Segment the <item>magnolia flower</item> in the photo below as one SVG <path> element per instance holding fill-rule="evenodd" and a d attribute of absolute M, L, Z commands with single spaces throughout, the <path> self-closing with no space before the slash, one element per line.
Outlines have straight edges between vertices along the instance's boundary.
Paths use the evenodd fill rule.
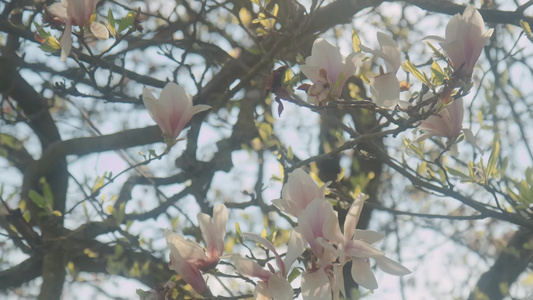
<path fill-rule="evenodd" d="M 453 68 L 459 76 L 471 77 L 475 65 L 481 53 L 486 42 L 492 36 L 493 28 L 486 31 L 483 19 L 477 9 L 473 6 L 467 6 L 462 15 L 458 14 L 453 16 L 447 25 L 444 38 L 433 36 L 426 37 L 432 39 L 437 40 L 450 59 L 452 63 Z"/>
<path fill-rule="evenodd" d="M 360 285 L 371 290 L 376 289 L 378 285 L 370 266 L 369 259 L 374 257 L 379 268 L 390 274 L 397 275 L 403 275 L 411 273 L 405 267 L 385 257 L 384 253 L 370 246 L 384 238 L 382 234 L 368 230 L 355 230 L 366 196 L 360 193 L 351 206 L 346 217 L 344 227 L 344 234 L 339 231 L 338 219 L 336 224 L 323 217 L 317 212 L 309 211 L 317 214 L 316 221 L 312 220 L 305 224 L 299 222 L 304 238 L 309 242 L 310 238 L 315 237 L 314 243 L 319 245 L 322 253 L 318 260 L 321 269 L 307 271 L 303 276 L 302 294 L 317 295 L 308 299 L 322 299 L 324 294 L 333 293 L 334 299 L 338 299 L 339 292 L 345 295 L 342 268 L 348 261 L 352 262 L 351 276 Z M 302 229 L 306 226 L 310 227 L 311 235 Z M 323 211 L 329 211 L 328 205 L 323 205 Z M 313 207 L 315 201 L 307 207 Z M 338 259 L 338 263 L 331 263 Z M 328 212 L 324 215 L 332 215 Z M 310 243 L 312 250 L 314 245 Z M 328 286 L 330 291 L 326 292 Z"/>
<path fill-rule="evenodd" d="M 143 88 L 143 101 L 150 115 L 162 130 L 165 141 L 170 146 L 174 144 L 175 140 L 186 125 L 195 114 L 206 110 L 212 107 L 205 105 L 199 105 L 193 106 L 192 100 L 192 96 L 188 93 L 180 86 L 172 82 L 170 82 L 165 85 L 161 93 L 158 101 L 147 88 Z"/>
<path fill-rule="evenodd" d="M 103 24 L 96 22 L 89 22 L 99 0 L 62 0 L 61 3 L 56 3 L 47 8 L 48 12 L 57 18 L 61 22 L 65 23 L 65 30 L 61 38 L 61 60 L 65 61 L 71 51 L 72 41 L 72 26 L 78 26 L 83 27 L 90 24 L 90 31 L 99 39 L 106 39 L 109 37 L 109 33 L 107 29 Z"/>
<path fill-rule="evenodd" d="M 378 285 L 370 266 L 369 262 L 369 258 L 373 258 L 377 261 L 377 266 L 383 271 L 392 275 L 402 276 L 410 273 L 409 270 L 400 264 L 384 256 L 382 252 L 370 246 L 384 239 L 384 234 L 369 230 L 357 230 L 356 226 L 367 195 L 361 193 L 356 198 L 352 204 L 347 214 L 344 226 L 344 240 L 342 245 L 336 245 L 339 252 L 339 261 L 342 266 L 347 260 L 352 262 L 351 274 L 353 279 L 360 285 L 371 290 L 377 289 Z"/>
<path fill-rule="evenodd" d="M 460 98 L 455 100 L 450 104 L 441 110 L 438 114 L 429 116 L 426 120 L 423 120 L 417 128 L 426 132 L 420 136 L 415 140 L 416 142 L 421 141 L 433 136 L 445 137 L 452 141 L 459 136 L 463 131 L 465 139 L 477 149 L 480 153 L 484 153 L 477 143 L 474 135 L 470 129 L 462 128 L 462 123 L 464 115 L 463 99 Z M 457 154 L 458 152 L 456 143 L 451 148 L 451 154 Z"/>
<path fill-rule="evenodd" d="M 464 114 L 463 99 L 461 98 L 456 100 L 444 108 L 436 115 L 430 115 L 427 119 L 422 121 L 418 127 L 421 130 L 426 132 L 417 139 L 418 141 L 426 139 L 433 136 L 437 136 L 446 137 L 452 139 L 457 137 L 461 133 Z"/>
<path fill-rule="evenodd" d="M 374 50 L 362 45 L 360 46 L 361 50 L 372 54 L 385 60 L 386 69 L 386 73 L 380 65 L 380 74 L 370 79 L 370 91 L 374 102 L 379 106 L 387 108 L 393 108 L 399 102 L 400 84 L 396 74 L 401 64 L 401 52 L 397 43 L 390 37 L 382 32 L 377 32 L 377 38 L 380 45 L 380 50 Z"/>
<path fill-rule="evenodd" d="M 282 211 L 296 217 L 301 211 L 307 207 L 307 205 L 317 198 L 324 199 L 326 184 L 319 188 L 315 181 L 307 173 L 301 169 L 296 169 L 288 175 L 288 179 L 282 190 L 282 199 L 278 199 L 272 200 L 272 203 Z"/>
<path fill-rule="evenodd" d="M 314 83 L 308 90 L 308 102 L 318 105 L 325 105 L 330 97 L 337 98 L 341 95 L 342 90 L 346 80 L 354 74 L 358 65 L 364 56 L 359 53 L 353 53 L 346 57 L 342 56 L 339 49 L 322 38 L 318 38 L 314 42 L 312 50 L 312 55 L 306 58 L 305 65 L 300 66 L 302 73 Z"/>
<path fill-rule="evenodd" d="M 254 299 L 259 299 L 292 300 L 294 295 L 291 285 L 286 278 L 289 269 L 297 258 L 302 254 L 305 249 L 305 244 L 301 235 L 297 230 L 293 230 L 290 235 L 288 249 L 283 261 L 272 243 L 261 236 L 249 233 L 243 233 L 243 237 L 253 240 L 261 244 L 271 251 L 275 255 L 278 271 L 274 272 L 272 267 L 269 264 L 269 270 L 263 269 L 256 261 L 245 258 L 237 254 L 233 255 L 234 266 L 241 275 L 259 278 L 261 280 L 256 286 L 254 293 Z"/>
<path fill-rule="evenodd" d="M 197 243 L 181 236 L 168 230 L 165 230 L 166 241 L 170 251 L 170 268 L 177 272 L 185 281 L 191 285 L 196 292 L 203 294 L 206 289 L 206 284 L 200 271 L 206 271 L 217 265 L 224 250 L 224 238 L 226 234 L 225 228 L 228 217 L 228 212 L 226 207 L 222 203 L 214 208 L 213 218 L 200 212 L 197 217 L 202 234 L 206 247 L 205 249 Z"/>

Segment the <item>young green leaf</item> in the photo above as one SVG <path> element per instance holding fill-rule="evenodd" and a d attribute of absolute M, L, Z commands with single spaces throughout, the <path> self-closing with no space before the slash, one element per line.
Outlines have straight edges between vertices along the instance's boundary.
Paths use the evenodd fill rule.
<path fill-rule="evenodd" d="M 430 85 L 427 81 L 425 76 L 409 61 L 407 60 L 402 64 L 402 68 L 406 71 L 412 73 L 413 75 L 414 76 L 423 83 L 428 86 Z"/>

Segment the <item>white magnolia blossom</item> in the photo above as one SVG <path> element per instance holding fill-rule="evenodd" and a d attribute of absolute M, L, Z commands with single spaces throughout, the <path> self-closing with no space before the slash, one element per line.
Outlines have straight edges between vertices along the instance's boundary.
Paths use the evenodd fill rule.
<path fill-rule="evenodd" d="M 302 73 L 314 83 L 309 89 L 307 93 L 307 101 L 316 105 L 325 105 L 330 97 L 337 98 L 340 96 L 345 83 L 350 76 L 354 75 L 359 64 L 364 57 L 361 53 L 353 53 L 346 57 L 340 54 L 340 49 L 332 45 L 322 38 L 318 38 L 314 42 L 312 50 L 312 55 L 306 58 L 305 64 L 300 66 Z"/>
<path fill-rule="evenodd" d="M 221 204 L 214 207 L 213 218 L 203 213 L 199 213 L 197 217 L 206 247 L 206 249 L 194 241 L 187 239 L 166 229 L 165 233 L 167 245 L 170 249 L 170 268 L 177 272 L 185 281 L 191 285 L 196 292 L 203 294 L 206 289 L 206 284 L 200 271 L 207 271 L 217 265 L 224 250 L 224 240 L 226 233 L 225 227 L 228 217 L 228 212 L 226 206 Z"/>
<path fill-rule="evenodd" d="M 482 51 L 484 46 L 493 33 L 493 28 L 486 31 L 484 21 L 477 9 L 473 6 L 468 6 L 462 14 L 457 14 L 452 17 L 446 27 L 445 38 L 434 36 L 428 36 L 427 39 L 432 39 L 437 40 L 445 52 L 452 62 L 452 66 L 458 75 L 466 77 L 471 77 L 475 65 Z"/>
<path fill-rule="evenodd" d="M 61 60 L 64 62 L 70 53 L 72 46 L 72 26 L 78 26 L 83 27 L 89 25 L 89 28 L 96 38 L 103 40 L 109 38 L 109 33 L 105 25 L 97 22 L 89 22 L 99 0 L 62 0 L 61 3 L 56 3 L 47 8 L 48 12 L 57 18 L 61 22 L 65 23 L 65 30 L 61 38 Z"/>
<path fill-rule="evenodd" d="M 150 115 L 162 130 L 163 136 L 168 145 L 172 145 L 183 129 L 195 114 L 206 110 L 212 107 L 205 105 L 199 105 L 193 106 L 192 100 L 192 96 L 188 93 L 180 86 L 172 82 L 168 82 L 162 90 L 158 101 L 147 88 L 143 88 L 143 101 Z"/>
<path fill-rule="evenodd" d="M 371 53 L 375 56 L 383 59 L 386 66 L 386 73 L 380 66 L 380 74 L 370 79 L 370 91 L 374 102 L 379 106 L 384 107 L 389 109 L 393 108 L 398 104 L 400 92 L 400 83 L 396 75 L 397 72 L 401 65 L 401 52 L 397 43 L 390 37 L 381 32 L 377 32 L 377 38 L 380 45 L 380 50 L 374 50 L 362 45 L 360 46 L 361 50 L 366 52 Z"/>

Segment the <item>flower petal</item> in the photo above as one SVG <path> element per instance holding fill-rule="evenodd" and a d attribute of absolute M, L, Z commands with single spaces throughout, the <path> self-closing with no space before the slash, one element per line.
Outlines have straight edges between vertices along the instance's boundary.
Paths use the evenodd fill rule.
<path fill-rule="evenodd" d="M 291 286 L 287 280 L 282 276 L 278 273 L 271 275 L 268 281 L 268 286 L 274 300 L 292 300 L 294 297 L 294 292 Z"/>
<path fill-rule="evenodd" d="M 395 107 L 399 100 L 400 88 L 400 83 L 395 74 L 393 73 L 387 73 L 385 74 L 379 75 L 370 79 L 370 90 L 372 97 L 372 99 L 376 105 L 389 109 L 391 109 Z"/>
<path fill-rule="evenodd" d="M 373 258 L 377 257 L 384 256 L 384 253 L 372 247 L 366 243 L 362 241 L 358 240 L 354 240 L 347 242 L 345 246 L 345 250 L 346 256 L 354 258 Z"/>
<path fill-rule="evenodd" d="M 98 22 L 92 22 L 90 25 L 90 29 L 91 31 L 97 39 L 101 40 L 105 40 L 109 38 L 109 31 L 106 26 Z"/>
<path fill-rule="evenodd" d="M 319 269 L 313 272 L 306 272 L 302 274 L 301 283 L 301 289 L 303 298 L 307 300 L 316 300 L 331 299 L 331 292 L 330 281 L 327 275 L 323 269 Z"/>
<path fill-rule="evenodd" d="M 366 195 L 362 193 L 359 193 L 354 201 L 350 207 L 345 220 L 344 227 L 344 237 L 346 242 L 352 239 L 355 232 L 359 217 L 363 207 L 365 199 L 366 199 Z"/>
<path fill-rule="evenodd" d="M 278 268 L 281 272 L 282 274 L 286 274 L 285 266 L 282 260 L 275 247 L 271 242 L 264 238 L 256 234 L 250 233 L 242 233 L 242 237 L 250 239 L 256 242 L 261 244 L 269 249 L 275 255 L 276 259 L 276 263 Z"/>
<path fill-rule="evenodd" d="M 306 242 L 299 231 L 295 229 L 293 229 L 290 234 L 287 252 L 283 261 L 283 262 L 287 269 L 287 273 L 290 267 L 294 262 L 304 251 L 306 247 Z M 287 275 L 286 273 L 282 275 Z"/>
<path fill-rule="evenodd" d="M 72 38 L 71 33 L 72 27 L 70 21 L 66 21 L 68 22 L 65 25 L 65 30 L 61 38 L 61 59 L 62 61 L 66 61 L 66 59 L 69 55 L 71 51 L 72 43 Z"/>
<path fill-rule="evenodd" d="M 369 263 L 367 259 L 362 259 L 358 258 L 352 260 L 352 264 L 351 273 L 353 280 L 363 287 L 370 290 L 374 290 L 378 288 L 378 285 L 375 277 L 370 267 Z"/>
<path fill-rule="evenodd" d="M 389 274 L 394 275 L 400 276 L 412 273 L 406 268 L 402 265 L 384 256 L 376 258 L 377 266 L 383 271 Z"/>

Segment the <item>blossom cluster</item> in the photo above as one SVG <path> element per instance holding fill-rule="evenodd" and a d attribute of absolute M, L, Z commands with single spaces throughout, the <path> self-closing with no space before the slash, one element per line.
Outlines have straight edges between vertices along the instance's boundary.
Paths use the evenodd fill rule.
<path fill-rule="evenodd" d="M 493 29 L 485 30 L 484 22 L 480 14 L 474 6 L 468 6 L 462 14 L 457 14 L 451 18 L 446 28 L 445 38 L 434 36 L 429 36 L 425 39 L 436 40 L 440 44 L 447 57 L 448 64 L 453 71 L 440 87 L 431 87 L 435 90 L 426 95 L 435 97 L 439 101 L 432 104 L 436 111 L 418 124 L 418 129 L 425 132 L 416 140 L 420 141 L 432 136 L 446 137 L 453 143 L 462 132 L 468 141 L 481 151 L 475 140 L 473 133 L 468 129 L 462 129 L 464 111 L 462 98 L 451 99 L 451 96 L 456 93 L 456 88 L 461 87 L 470 80 L 476 63 L 484 46 L 493 33 Z M 319 37 L 314 43 L 311 56 L 305 60 L 305 64 L 300 66 L 302 72 L 313 84 L 307 88 L 307 101 L 316 105 L 325 105 L 331 100 L 339 97 L 347 79 L 354 74 L 365 56 L 361 53 L 353 53 L 345 57 L 340 54 L 340 50 Z M 378 107 L 386 109 L 394 109 L 398 106 L 410 106 L 409 102 L 400 100 L 400 92 L 409 90 L 409 84 L 398 79 L 397 74 L 402 64 L 402 53 L 400 47 L 393 38 L 383 32 L 378 32 L 377 37 L 380 49 L 372 49 L 363 45 L 358 48 L 363 51 L 384 62 L 385 68 L 379 65 L 379 75 L 372 74 L 367 82 L 373 103 Z"/>
<path fill-rule="evenodd" d="M 304 299 L 338 299 L 340 294 L 346 296 L 342 270 L 345 263 L 352 262 L 351 277 L 361 286 L 371 290 L 378 289 L 378 284 L 371 268 L 370 259 L 374 259 L 380 269 L 387 273 L 400 276 L 411 273 L 404 266 L 386 257 L 384 253 L 372 246 L 384 238 L 383 234 L 370 230 L 355 229 L 366 197 L 362 192 L 354 200 L 349 209 L 341 232 L 338 215 L 331 203 L 325 196 L 325 186 L 319 187 L 310 176 L 300 168 L 289 174 L 287 183 L 282 190 L 282 198 L 273 200 L 273 204 L 282 212 L 297 219 L 297 226 L 291 230 L 286 252 L 282 256 L 272 242 L 262 236 L 251 233 L 242 233 L 243 238 L 261 244 L 274 255 L 276 269 L 268 263 L 268 268 L 264 268 L 255 260 L 243 256 L 239 253 L 223 255 L 226 231 L 225 227 L 228 216 L 228 210 L 222 203 L 214 208 L 213 218 L 200 212 L 197 217 L 205 244 L 205 248 L 197 243 L 170 231 L 165 231 L 167 244 L 170 249 L 170 268 L 174 270 L 199 294 L 211 295 L 202 274 L 216 267 L 220 260 L 225 258 L 232 262 L 235 269 L 240 275 L 259 279 L 255 287 L 254 299 L 294 299 L 294 291 L 287 277 L 298 259 L 305 265 L 301 278 L 301 293 Z M 306 249 L 310 249 L 312 256 L 307 262 L 300 257 Z"/>
<path fill-rule="evenodd" d="M 378 268 L 387 273 L 399 276 L 410 274 L 409 270 L 399 263 L 392 260 L 373 246 L 384 238 L 383 234 L 370 230 L 355 229 L 367 196 L 360 192 L 350 205 L 341 230 L 339 216 L 332 203 L 326 196 L 326 185 L 320 187 L 304 170 L 298 169 L 289 174 L 287 183 L 282 190 L 282 198 L 271 201 L 280 211 L 294 219 L 297 225 L 290 230 L 290 237 L 283 255 L 270 239 L 251 233 L 243 233 L 241 238 L 260 244 L 274 256 L 275 267 L 268 262 L 263 267 L 257 260 L 245 257 L 240 253 L 224 254 L 225 227 L 228 216 L 228 209 L 222 204 L 215 207 L 213 217 L 200 213 L 197 217 L 206 247 L 167 230 L 165 234 L 170 253 L 170 268 L 174 270 L 199 294 L 211 295 L 203 275 L 214 268 L 225 258 L 241 276 L 257 278 L 254 295 L 255 299 L 294 299 L 295 292 L 288 276 L 294 268 L 302 269 L 299 291 L 304 299 L 338 299 L 341 295 L 346 297 L 343 269 L 346 264 L 351 263 L 351 278 L 361 286 L 370 290 L 378 289 L 378 284 L 371 267 L 371 259 L 375 261 Z M 482 17 L 473 6 L 468 6 L 463 13 L 453 16 L 446 28 L 446 38 L 431 36 L 426 38 L 438 41 L 447 57 L 447 79 L 427 87 L 432 90 L 419 97 L 421 101 L 431 101 L 426 105 L 419 105 L 419 114 L 426 116 L 415 125 L 424 133 L 418 137 L 418 141 L 434 136 L 447 137 L 453 145 L 461 133 L 480 150 L 471 131 L 462 127 L 464 114 L 463 99 L 455 95 L 470 79 L 484 45 L 492 34 L 492 30 L 485 31 Z M 387 34 L 378 31 L 379 50 L 360 45 L 360 51 L 343 57 L 338 48 L 321 38 L 315 40 L 311 54 L 300 67 L 301 72 L 313 83 L 305 86 L 308 102 L 317 106 L 326 106 L 331 101 L 339 98 L 346 83 L 364 61 L 365 53 L 383 61 L 384 66 L 379 66 L 379 73 L 372 73 L 367 81 L 373 103 L 380 109 L 409 111 L 404 107 L 412 106 L 410 102 L 401 100 L 401 93 L 410 89 L 410 85 L 397 77 L 402 63 L 402 52 L 397 42 Z M 176 83 L 168 83 L 163 90 L 158 101 L 145 87 L 143 91 L 143 101 L 152 117 L 161 129 L 168 145 L 172 146 L 183 129 L 195 114 L 210 108 L 206 105 L 192 105 L 192 96 Z M 311 258 L 301 257 L 307 248 L 311 254 Z M 410 62 L 405 69 L 414 73 Z"/>

